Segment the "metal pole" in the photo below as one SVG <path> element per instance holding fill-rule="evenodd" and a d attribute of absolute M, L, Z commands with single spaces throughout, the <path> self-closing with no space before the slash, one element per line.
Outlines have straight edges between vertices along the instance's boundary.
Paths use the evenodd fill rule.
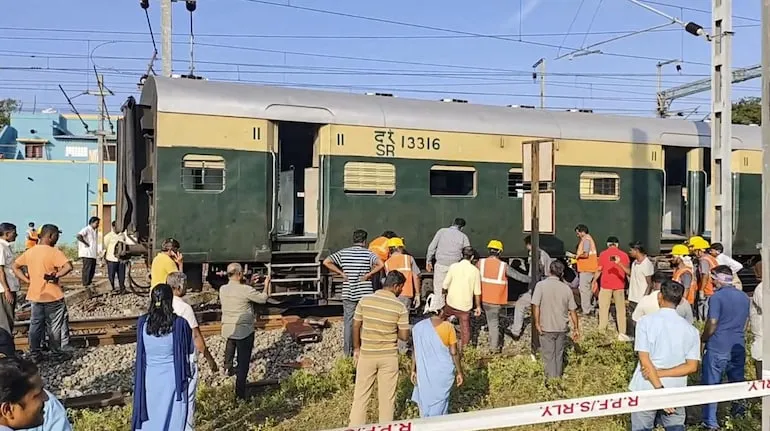
<path fill-rule="evenodd" d="M 530 273 L 531 277 L 529 290 L 533 295 L 535 287 L 540 278 L 539 269 L 540 254 L 539 239 L 539 190 L 540 186 L 539 175 L 539 149 L 541 143 L 538 140 L 531 143 L 531 249 Z M 531 312 L 532 317 L 531 326 L 531 347 L 532 355 L 536 355 L 540 347 L 539 335 L 534 323 L 534 305 L 531 305 Z"/>
<path fill-rule="evenodd" d="M 533 71 L 533 81 L 539 78 L 540 84 L 540 108 L 544 110 L 545 104 L 545 58 L 540 58 L 537 62 L 532 65 Z"/>
<path fill-rule="evenodd" d="M 543 59 L 540 66 L 540 108 L 543 109 L 545 108 L 545 70 L 546 64 L 545 59 Z"/>
<path fill-rule="evenodd" d="M 770 103 L 770 0 L 762 0 L 762 23 L 761 38 L 762 60 L 762 106 L 761 116 L 762 138 L 762 162 L 763 166 L 762 175 L 762 228 L 761 261 L 763 284 L 765 276 L 770 278 Z M 763 374 L 770 374 L 770 337 L 763 338 L 762 355 Z M 770 397 L 762 397 L 762 431 L 770 431 Z M 763 319 L 763 330 L 765 334 L 770 334 L 770 317 L 765 315 Z M 763 310 L 770 310 L 770 295 L 764 295 L 762 306 Z M 763 376 L 757 376 L 758 380 Z"/>
<path fill-rule="evenodd" d="M 99 107 L 99 128 L 97 134 L 98 150 L 97 154 L 98 160 L 98 189 L 97 194 L 98 198 L 97 209 L 97 217 L 102 219 L 104 215 L 104 186 L 105 182 L 104 175 L 104 166 L 105 132 L 104 126 L 105 118 L 105 106 L 106 106 L 104 89 L 103 74 L 97 75 L 97 83 L 99 91 L 98 99 Z M 103 236 L 105 223 L 109 223 L 111 220 L 101 220 L 99 227 L 99 234 Z"/>
<path fill-rule="evenodd" d="M 161 41 L 162 71 L 163 76 L 171 77 L 172 73 L 172 19 L 171 4 L 172 0 L 161 0 Z"/>
<path fill-rule="evenodd" d="M 732 0 L 713 0 L 712 5 L 713 30 L 712 51 L 712 119 L 711 124 L 712 194 L 714 202 L 714 232 L 712 232 L 712 242 L 721 242 L 724 248 L 724 253 L 731 255 L 733 238 L 732 221 L 732 175 L 731 170 L 732 134 L 731 89 L 732 81 L 731 62 L 732 40 Z"/>

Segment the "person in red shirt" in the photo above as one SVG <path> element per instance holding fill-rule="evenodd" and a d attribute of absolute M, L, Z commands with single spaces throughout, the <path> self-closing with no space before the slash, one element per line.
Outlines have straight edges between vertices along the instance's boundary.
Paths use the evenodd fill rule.
<path fill-rule="evenodd" d="M 611 302 L 614 300 L 616 312 L 615 318 L 618 326 L 619 340 L 624 341 L 630 341 L 630 337 L 626 333 L 627 320 L 625 302 L 626 272 L 615 262 L 619 262 L 626 266 L 630 265 L 630 260 L 628 255 L 618 247 L 619 241 L 617 237 L 611 235 L 607 240 L 607 249 L 601 252 L 598 258 L 598 267 L 593 279 L 593 290 L 596 295 L 598 290 L 599 310 L 599 330 L 603 330 L 608 326 Z"/>

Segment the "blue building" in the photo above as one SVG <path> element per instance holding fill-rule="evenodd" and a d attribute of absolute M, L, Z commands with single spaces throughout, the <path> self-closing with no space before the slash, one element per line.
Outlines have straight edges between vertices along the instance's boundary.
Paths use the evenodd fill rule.
<path fill-rule="evenodd" d="M 98 115 L 83 115 L 84 125 L 76 115 L 64 115 L 57 113 L 13 113 L 9 125 L 0 130 L 0 181 L 3 191 L 0 207 L 0 219 L 17 225 L 21 237 L 17 240 L 16 247 L 24 247 L 23 234 L 29 222 L 34 222 L 37 227 L 47 223 L 57 224 L 63 233 L 59 243 L 74 243 L 76 233 L 85 226 L 89 217 L 98 215 L 98 198 L 99 176 L 97 135 L 93 132 L 98 130 Z M 104 196 L 104 210 L 100 217 L 104 221 L 113 221 L 115 201 L 114 184 L 116 176 L 116 131 L 111 129 L 105 120 L 106 138 L 104 173 L 107 192 Z M 113 117 L 112 122 L 116 130 L 117 124 L 117 119 Z"/>

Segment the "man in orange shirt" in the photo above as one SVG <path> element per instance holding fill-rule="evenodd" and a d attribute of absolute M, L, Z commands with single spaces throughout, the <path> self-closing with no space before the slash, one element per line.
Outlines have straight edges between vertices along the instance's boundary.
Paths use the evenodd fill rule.
<path fill-rule="evenodd" d="M 62 329 L 65 324 L 67 314 L 63 291 L 59 282 L 60 278 L 68 274 L 72 269 L 72 264 L 62 251 L 55 247 L 61 233 L 56 225 L 47 224 L 42 227 L 38 245 L 24 252 L 14 263 L 13 270 L 17 277 L 22 281 L 29 284 L 26 298 L 31 304 L 31 315 L 29 333 L 29 345 L 33 359 L 37 361 L 42 359 L 42 342 L 47 332 L 49 336 L 49 346 L 56 359 L 63 360 L 69 359 L 70 355 L 62 350 Z M 28 277 L 22 270 L 23 266 L 27 267 Z M 46 328 L 47 321 L 50 327 Z"/>
<path fill-rule="evenodd" d="M 378 257 L 381 262 L 385 262 L 389 259 L 390 253 L 390 248 L 388 244 L 391 239 L 398 237 L 396 233 L 387 229 L 378 237 L 372 240 L 368 245 L 368 249 Z M 379 272 L 372 277 L 373 290 L 377 290 L 382 287 L 382 283 L 387 271 L 384 270 Z M 406 309 L 409 309 L 408 305 Z"/>

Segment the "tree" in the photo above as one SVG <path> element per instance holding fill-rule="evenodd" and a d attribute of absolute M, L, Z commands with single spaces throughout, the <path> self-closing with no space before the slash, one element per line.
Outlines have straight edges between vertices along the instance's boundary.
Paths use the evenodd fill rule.
<path fill-rule="evenodd" d="M 4 127 L 10 123 L 10 117 L 11 113 L 17 110 L 18 106 L 18 101 L 13 99 L 8 98 L 6 99 L 0 100 L 0 128 Z"/>
<path fill-rule="evenodd" d="M 732 124 L 741 124 L 745 125 L 754 124 L 760 125 L 761 121 L 761 99 L 758 97 L 748 97 L 740 99 L 738 102 L 733 103 L 732 108 Z"/>

